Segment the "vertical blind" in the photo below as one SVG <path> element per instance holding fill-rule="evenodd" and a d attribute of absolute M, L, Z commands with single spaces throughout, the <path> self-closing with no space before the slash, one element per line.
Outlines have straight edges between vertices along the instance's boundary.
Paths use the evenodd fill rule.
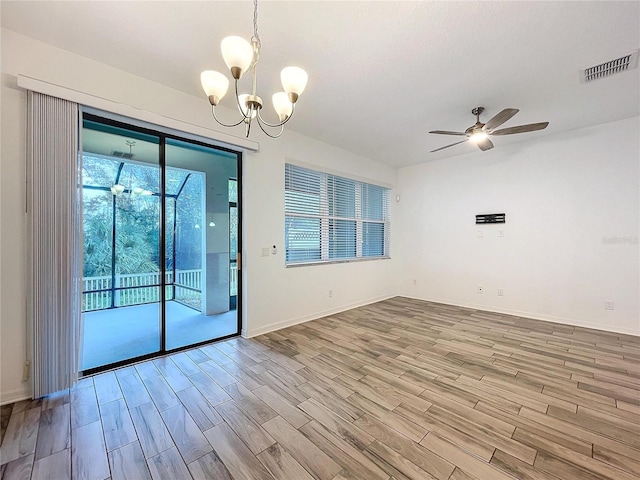
<path fill-rule="evenodd" d="M 77 264 L 78 226 L 77 204 L 78 106 L 72 102 L 29 91 L 28 172 L 28 205 L 30 240 L 30 278 L 29 313 L 32 319 L 33 345 L 33 372 L 34 398 L 71 387 L 77 371 L 76 344 L 79 309 L 77 307 Z"/>
<path fill-rule="evenodd" d="M 285 164 L 285 245 L 287 265 L 351 260 L 378 257 L 389 257 L 389 232 L 390 228 L 389 189 L 384 187 L 305 168 L 296 165 Z"/>

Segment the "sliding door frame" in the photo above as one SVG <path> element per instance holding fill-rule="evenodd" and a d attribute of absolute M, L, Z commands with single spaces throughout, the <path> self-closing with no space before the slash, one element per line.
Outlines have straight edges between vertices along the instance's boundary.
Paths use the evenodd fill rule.
<path fill-rule="evenodd" d="M 237 240 L 238 265 L 237 288 L 237 299 L 242 300 L 242 291 L 241 255 L 242 249 L 242 171 L 243 155 L 242 151 L 219 145 L 215 140 L 208 142 L 206 138 L 194 139 L 194 134 L 186 134 L 182 136 L 179 131 L 172 133 L 166 131 L 166 127 L 160 127 L 154 130 L 154 125 L 140 126 L 140 122 L 132 118 L 132 123 L 127 123 L 125 119 L 114 119 L 106 112 L 104 117 L 98 113 L 84 111 L 80 108 L 79 123 L 79 130 L 82 131 L 84 119 L 111 126 L 159 137 L 159 151 L 160 187 L 159 191 L 160 201 L 159 229 L 160 235 L 159 243 L 160 311 L 160 347 L 159 351 L 97 367 L 79 371 L 79 378 L 137 363 L 169 354 L 191 349 L 241 335 L 242 326 L 242 301 L 236 302 L 236 316 L 237 320 L 236 333 L 168 350 L 166 346 L 166 228 L 165 220 L 166 196 L 166 140 L 170 139 L 234 154 L 236 158 L 237 203 L 238 211 Z M 78 144 L 78 153 L 83 154 L 82 144 Z M 82 141 L 81 134 L 78 142 Z"/>

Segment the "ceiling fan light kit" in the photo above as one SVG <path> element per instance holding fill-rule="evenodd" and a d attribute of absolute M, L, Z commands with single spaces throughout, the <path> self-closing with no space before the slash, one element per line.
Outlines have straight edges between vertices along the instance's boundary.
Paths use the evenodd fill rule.
<path fill-rule="evenodd" d="M 201 73 L 201 83 L 212 109 L 212 114 L 217 123 L 225 127 L 234 127 L 245 123 L 245 137 L 250 135 L 251 123 L 254 118 L 263 132 L 270 137 L 277 138 L 283 133 L 284 125 L 293 116 L 296 102 L 306 87 L 308 76 L 304 70 L 298 67 L 291 66 L 284 68 L 281 72 L 281 81 L 284 91 L 276 93 L 272 97 L 273 106 L 279 119 L 279 123 L 269 123 L 262 118 L 261 111 L 263 104 L 262 98 L 257 95 L 257 80 L 256 67 L 259 60 L 261 44 L 257 28 L 257 0 L 254 0 L 254 31 L 250 43 L 238 36 L 229 36 L 224 38 L 221 43 L 221 52 L 226 65 L 229 70 L 234 81 L 236 103 L 241 116 L 240 120 L 235 123 L 228 124 L 219 120 L 216 114 L 215 108 L 228 91 L 229 81 L 225 75 L 213 70 L 206 70 Z M 251 94 L 239 93 L 238 82 L 247 71 L 251 72 L 252 80 Z M 279 129 L 276 133 L 271 133 L 266 129 Z"/>
<path fill-rule="evenodd" d="M 458 142 L 441 147 L 430 152 L 432 153 L 469 141 L 476 144 L 483 152 L 495 147 L 489 138 L 492 135 L 507 135 L 530 132 L 544 129 L 548 126 L 548 122 L 542 122 L 531 124 L 522 125 L 495 130 L 498 127 L 507 121 L 520 111 L 518 109 L 510 108 L 504 109 L 485 123 L 480 122 L 480 115 L 484 112 L 484 107 L 476 107 L 471 112 L 476 118 L 476 123 L 468 128 L 463 132 L 439 130 L 430 131 L 431 134 L 437 134 L 461 136 L 466 136 L 467 138 Z"/>
<path fill-rule="evenodd" d="M 470 141 L 477 144 L 478 143 L 488 138 L 488 134 L 485 132 L 480 131 L 480 132 L 473 133 L 469 138 Z"/>

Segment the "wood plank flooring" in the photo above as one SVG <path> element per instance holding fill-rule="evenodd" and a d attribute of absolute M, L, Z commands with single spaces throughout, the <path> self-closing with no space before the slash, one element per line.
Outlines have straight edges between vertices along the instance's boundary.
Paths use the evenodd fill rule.
<path fill-rule="evenodd" d="M 83 379 L 72 390 L 2 408 L 1 479 L 104 479 L 367 480 L 435 479 L 440 480 L 574 479 L 640 480 L 640 338 L 431 303 L 398 297 L 250 339 L 237 338 Z"/>

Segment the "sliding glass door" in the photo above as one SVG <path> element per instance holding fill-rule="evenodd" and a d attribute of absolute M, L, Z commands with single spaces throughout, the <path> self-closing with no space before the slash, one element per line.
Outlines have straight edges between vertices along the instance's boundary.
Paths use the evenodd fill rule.
<path fill-rule="evenodd" d="M 82 322 L 83 338 L 80 362 L 83 371 L 159 352 L 161 348 L 161 318 L 160 205 L 161 170 L 160 165 L 160 136 L 84 119 L 82 133 L 82 160 L 81 165 L 83 229 Z"/>
<path fill-rule="evenodd" d="M 237 155 L 220 150 L 175 139 L 166 139 L 166 166 L 165 173 L 167 193 L 165 206 L 166 230 L 166 265 L 168 277 L 171 281 L 169 294 L 173 301 L 166 303 L 166 341 L 169 350 L 237 333 L 237 310 L 231 309 L 230 298 L 237 276 L 232 269 L 230 251 L 231 235 L 229 205 L 229 180 L 237 177 Z"/>
<path fill-rule="evenodd" d="M 237 277 L 232 246 L 237 252 L 238 222 L 231 219 L 229 184 L 239 177 L 240 154 L 161 132 L 140 128 L 86 114 L 83 120 L 81 173 L 84 247 L 83 251 L 81 372 L 90 373 L 239 333 L 239 317 L 236 307 Z"/>

